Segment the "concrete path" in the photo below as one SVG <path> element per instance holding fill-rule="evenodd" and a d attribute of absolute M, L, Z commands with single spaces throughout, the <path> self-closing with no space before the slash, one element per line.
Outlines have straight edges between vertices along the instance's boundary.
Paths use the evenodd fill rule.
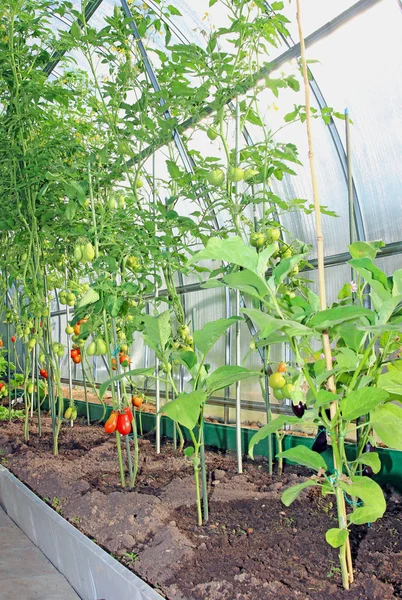
<path fill-rule="evenodd" d="M 81 600 L 64 577 L 56 569 L 43 554 L 14 523 L 0 506 L 0 600 Z"/>

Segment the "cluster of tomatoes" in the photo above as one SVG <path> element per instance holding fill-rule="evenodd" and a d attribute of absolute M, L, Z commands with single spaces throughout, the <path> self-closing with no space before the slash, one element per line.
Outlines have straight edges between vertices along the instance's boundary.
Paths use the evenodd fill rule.
<path fill-rule="evenodd" d="M 278 371 L 271 374 L 268 381 L 269 385 L 274 391 L 274 396 L 277 400 L 292 399 L 293 392 L 295 391 L 295 386 L 287 381 L 284 375 L 287 370 L 286 362 L 281 362 L 278 366 Z M 292 404 L 292 409 L 295 415 L 300 418 L 302 417 L 306 409 L 306 404 L 301 401 L 297 404 Z"/>
<path fill-rule="evenodd" d="M 44 379 L 48 379 L 48 372 L 45 368 L 41 368 L 40 371 L 40 376 L 44 378 Z"/>
<path fill-rule="evenodd" d="M 113 411 L 106 422 L 104 426 L 106 433 L 112 433 L 116 431 L 122 435 L 128 435 L 131 431 L 131 423 L 133 419 L 133 415 L 131 410 L 128 406 L 121 411 Z"/>
<path fill-rule="evenodd" d="M 4 382 L 0 382 L 0 397 L 4 397 L 8 395 L 8 388 Z"/>
<path fill-rule="evenodd" d="M 70 356 L 74 364 L 80 364 L 82 360 L 81 353 L 81 351 L 79 347 L 73 347 L 73 348 L 70 352 Z"/>
<path fill-rule="evenodd" d="M 120 365 L 124 368 L 128 367 L 130 364 L 130 357 L 126 354 L 126 350 L 122 349 L 122 347 L 120 347 L 119 357 L 119 361 Z M 112 358 L 112 369 L 115 370 L 117 369 L 117 362 L 116 358 Z M 124 348 L 127 348 L 126 344 L 125 346 L 124 344 Z"/>

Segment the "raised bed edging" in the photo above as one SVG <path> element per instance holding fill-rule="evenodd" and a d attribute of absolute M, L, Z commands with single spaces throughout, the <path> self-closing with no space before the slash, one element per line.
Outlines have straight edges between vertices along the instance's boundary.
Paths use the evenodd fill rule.
<path fill-rule="evenodd" d="M 10 517 L 68 581 L 82 600 L 163 600 L 163 597 L 137 576 L 103 550 L 47 505 L 5 468 L 0 465 L 0 504 Z"/>

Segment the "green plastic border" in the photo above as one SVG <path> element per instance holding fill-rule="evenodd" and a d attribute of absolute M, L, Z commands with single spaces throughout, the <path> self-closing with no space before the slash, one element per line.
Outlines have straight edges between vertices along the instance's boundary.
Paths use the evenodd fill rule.
<path fill-rule="evenodd" d="M 392 485 L 402 492 L 402 455 L 400 451 L 387 448 L 377 448 L 381 461 L 382 467 L 380 472 L 375 478 L 379 483 Z M 221 450 L 236 450 L 236 429 L 232 426 L 205 422 L 204 432 L 206 445 Z M 292 434 L 285 434 L 282 444 L 284 450 L 300 445 L 311 447 L 313 443 L 313 438 Z M 156 421 L 156 414 L 142 412 L 142 425 L 144 433 L 148 433 L 155 429 Z M 173 439 L 173 423 L 169 418 L 161 416 L 161 436 Z M 91 423 L 102 420 L 103 406 L 95 403 L 88 403 Z M 242 446 L 246 455 L 250 440 L 255 433 L 254 429 L 242 428 Z M 254 447 L 254 456 L 267 457 L 267 443 L 265 439 Z M 78 416 L 86 417 L 86 401 L 75 401 Z M 332 451 L 329 449 L 322 453 L 329 469 L 333 469 Z M 347 444 L 346 454 L 352 458 L 356 450 L 355 444 Z M 41 405 L 44 410 L 49 410 L 48 399 Z M 185 439 L 190 440 L 189 432 L 182 427 Z M 106 407 L 106 418 L 111 414 L 111 407 Z M 273 436 L 275 453 L 277 452 L 276 437 Z M 65 398 L 65 406 L 68 406 L 69 400 Z M 139 422 L 139 415 L 137 409 L 137 426 Z"/>

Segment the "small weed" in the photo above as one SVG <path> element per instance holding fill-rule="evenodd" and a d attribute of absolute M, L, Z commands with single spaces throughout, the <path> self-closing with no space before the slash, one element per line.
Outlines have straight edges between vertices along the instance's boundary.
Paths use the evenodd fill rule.
<path fill-rule="evenodd" d="M 331 578 L 337 575 L 340 575 L 342 572 L 340 567 L 335 565 L 336 564 L 332 564 L 330 569 L 326 576 L 329 578 Z"/>
<path fill-rule="evenodd" d="M 133 552 L 128 552 L 130 553 L 125 553 L 123 556 L 127 563 L 132 564 L 138 560 L 139 558 L 138 554 L 137 554 Z"/>
<path fill-rule="evenodd" d="M 73 517 L 69 520 L 73 523 L 79 525 L 81 521 L 80 517 L 76 516 L 74 517 Z"/>

